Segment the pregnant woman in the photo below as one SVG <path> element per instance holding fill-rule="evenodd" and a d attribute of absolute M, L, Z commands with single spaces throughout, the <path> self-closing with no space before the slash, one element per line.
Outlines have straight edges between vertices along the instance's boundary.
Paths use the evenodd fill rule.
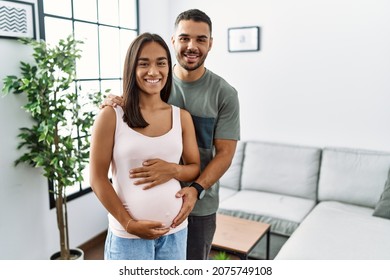
<path fill-rule="evenodd" d="M 184 197 L 177 195 L 181 188 L 180 181 L 190 182 L 199 176 L 200 162 L 194 127 L 190 113 L 167 103 L 171 91 L 172 81 L 172 64 L 168 46 L 159 35 L 145 33 L 138 36 L 129 47 L 124 64 L 123 85 L 123 94 L 125 106 L 115 108 L 108 106 L 102 109 L 96 119 L 93 127 L 90 156 L 90 184 L 96 195 L 108 212 L 109 227 L 105 245 L 105 259 L 114 260 L 167 260 L 186 259 L 187 220 L 172 228 L 173 221 L 181 209 Z M 161 176 L 146 185 L 129 172 L 129 168 L 142 177 L 154 176 L 150 165 L 157 169 L 162 162 L 170 164 L 161 164 L 165 169 L 161 174 L 166 173 L 168 180 Z M 112 184 L 108 176 L 111 164 Z"/>

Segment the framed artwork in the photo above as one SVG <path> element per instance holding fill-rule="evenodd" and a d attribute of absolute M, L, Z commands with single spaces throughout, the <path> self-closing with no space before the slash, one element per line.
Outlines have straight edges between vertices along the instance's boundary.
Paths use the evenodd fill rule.
<path fill-rule="evenodd" d="M 260 27 L 256 26 L 250 26 L 248 27 L 236 27 L 228 29 L 228 52 L 251 52 L 260 50 Z"/>
<path fill-rule="evenodd" d="M 18 1 L 0 0 L 0 37 L 13 38 L 22 38 L 20 37 L 36 38 L 35 29 L 35 18 L 34 3 Z"/>

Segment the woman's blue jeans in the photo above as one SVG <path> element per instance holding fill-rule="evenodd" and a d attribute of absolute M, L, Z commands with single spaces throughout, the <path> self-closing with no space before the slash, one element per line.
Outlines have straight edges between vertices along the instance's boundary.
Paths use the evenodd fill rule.
<path fill-rule="evenodd" d="M 109 230 L 108 231 L 105 243 L 104 258 L 106 260 L 186 260 L 187 232 L 187 228 L 184 229 L 172 234 L 162 236 L 154 240 L 123 238 L 116 236 Z"/>

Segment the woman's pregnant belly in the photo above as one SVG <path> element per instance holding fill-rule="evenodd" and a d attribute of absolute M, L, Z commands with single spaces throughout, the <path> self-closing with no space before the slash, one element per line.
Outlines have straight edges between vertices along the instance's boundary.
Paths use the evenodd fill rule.
<path fill-rule="evenodd" d="M 148 220 L 161 222 L 166 227 L 170 227 L 174 219 L 180 211 L 183 202 L 182 198 L 178 198 L 174 195 L 182 188 L 178 180 L 172 179 L 164 184 L 158 185 L 146 190 L 142 188 L 146 185 L 134 185 L 134 182 L 140 178 L 136 179 L 129 178 L 129 171 L 130 169 L 142 166 L 143 160 L 137 159 L 131 159 L 116 166 L 113 172 L 113 185 L 123 205 L 133 218 L 137 220 Z"/>
<path fill-rule="evenodd" d="M 182 204 L 182 198 L 174 197 L 181 187 L 180 184 L 177 180 L 173 179 L 165 183 L 146 190 L 143 189 L 143 185 L 134 185 L 130 179 L 128 185 L 122 187 L 123 195 L 122 201 L 124 206 L 135 220 L 145 220 L 158 221 L 162 223 L 164 227 L 170 227 L 174 219 L 180 211 Z"/>

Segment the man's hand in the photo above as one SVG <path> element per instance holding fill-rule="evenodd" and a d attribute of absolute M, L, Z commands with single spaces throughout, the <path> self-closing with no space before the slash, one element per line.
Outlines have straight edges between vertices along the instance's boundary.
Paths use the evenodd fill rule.
<path fill-rule="evenodd" d="M 197 198 L 197 190 L 193 187 L 183 187 L 176 195 L 176 197 L 180 198 L 181 197 L 183 198 L 183 202 L 182 207 L 180 211 L 176 217 L 175 217 L 171 226 L 173 228 L 174 228 L 181 224 L 189 215 L 193 209 L 198 199 Z"/>
<path fill-rule="evenodd" d="M 101 109 L 105 107 L 106 106 L 110 106 L 114 107 L 119 106 L 123 107 L 124 105 L 123 97 L 122 96 L 118 96 L 113 94 L 109 94 L 103 101 L 103 103 L 98 107 Z"/>
<path fill-rule="evenodd" d="M 134 185 L 146 184 L 143 188 L 145 190 L 149 189 L 153 187 L 164 183 L 174 178 L 175 173 L 175 169 L 174 165 L 168 162 L 164 161 L 160 159 L 153 159 L 143 162 L 143 167 L 138 167 L 130 170 L 129 173 L 130 173 L 129 177 L 133 179 L 140 178 L 140 179 L 135 181 Z"/>

